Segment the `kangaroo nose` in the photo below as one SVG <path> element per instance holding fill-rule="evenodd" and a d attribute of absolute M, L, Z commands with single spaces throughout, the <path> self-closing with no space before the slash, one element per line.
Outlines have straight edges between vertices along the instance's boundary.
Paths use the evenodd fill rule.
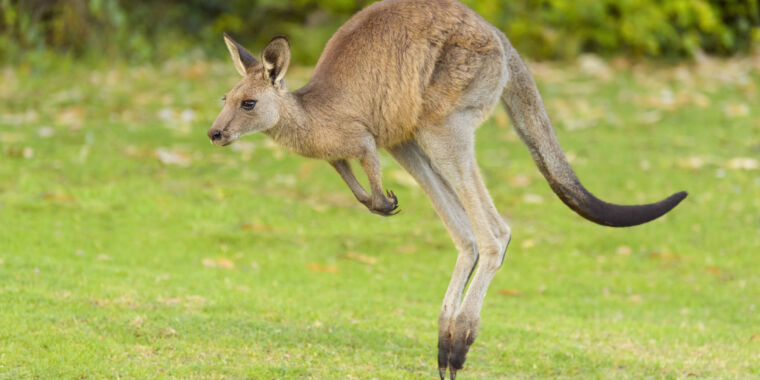
<path fill-rule="evenodd" d="M 215 131 L 210 131 L 209 136 L 210 137 L 212 141 L 216 141 L 221 140 L 222 136 L 222 134 L 221 130 L 213 130 Z"/>

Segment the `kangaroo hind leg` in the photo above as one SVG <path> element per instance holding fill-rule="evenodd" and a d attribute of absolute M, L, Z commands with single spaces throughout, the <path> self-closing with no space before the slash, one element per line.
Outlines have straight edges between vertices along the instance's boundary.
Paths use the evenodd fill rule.
<path fill-rule="evenodd" d="M 433 165 L 429 158 L 416 141 L 411 141 L 388 149 L 391 154 L 416 180 L 428 197 L 451 237 L 458 252 L 455 267 L 443 300 L 438 321 L 439 329 L 438 356 L 439 371 L 442 378 L 445 376 L 449 361 L 449 354 L 451 350 L 451 336 L 454 317 L 460 305 L 463 293 L 478 260 L 478 255 L 475 240 L 469 220 L 460 200 L 451 184 L 445 179 L 438 168 Z"/>
<path fill-rule="evenodd" d="M 479 266 L 467 292 L 454 316 L 450 329 L 450 341 L 438 345 L 450 348 L 448 365 L 452 378 L 463 365 L 467 351 L 477 335 L 480 318 L 480 311 L 488 286 L 501 264 L 510 239 L 510 229 L 498 213 L 482 180 L 474 154 L 474 134 L 475 126 L 480 120 L 479 115 L 465 111 L 460 111 L 449 116 L 443 124 L 421 130 L 418 134 L 418 141 L 434 165 L 453 188 L 460 200 L 471 226 L 479 255 Z"/>

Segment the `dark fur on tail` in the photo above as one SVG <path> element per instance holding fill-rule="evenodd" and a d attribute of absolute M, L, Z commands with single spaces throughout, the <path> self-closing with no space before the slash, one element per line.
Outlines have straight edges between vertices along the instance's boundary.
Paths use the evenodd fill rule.
<path fill-rule="evenodd" d="M 597 198 L 583 187 L 567 161 L 559 145 L 534 81 L 528 70 L 518 55 L 511 46 L 507 45 L 511 77 L 502 97 L 502 101 L 518 133 L 529 149 L 538 167 L 554 191 L 564 203 L 580 215 L 589 220 L 602 225 L 616 227 L 624 227 L 642 224 L 657 218 L 671 210 L 687 196 L 686 192 L 679 192 L 659 202 L 641 205 L 620 205 L 608 203 Z"/>

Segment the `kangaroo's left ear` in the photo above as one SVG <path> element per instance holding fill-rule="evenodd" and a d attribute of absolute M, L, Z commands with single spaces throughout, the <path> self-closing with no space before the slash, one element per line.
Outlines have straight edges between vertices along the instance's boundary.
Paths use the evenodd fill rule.
<path fill-rule="evenodd" d="M 256 66 L 257 61 L 249 51 L 235 41 L 226 33 L 223 34 L 225 43 L 231 55 L 235 67 L 241 76 L 246 76 L 249 70 Z"/>
<path fill-rule="evenodd" d="M 281 81 L 284 76 L 289 64 L 290 58 L 290 49 L 288 39 L 282 36 L 277 36 L 271 40 L 262 52 L 262 63 L 263 61 L 265 79 L 269 80 L 275 86 L 281 86 Z"/>

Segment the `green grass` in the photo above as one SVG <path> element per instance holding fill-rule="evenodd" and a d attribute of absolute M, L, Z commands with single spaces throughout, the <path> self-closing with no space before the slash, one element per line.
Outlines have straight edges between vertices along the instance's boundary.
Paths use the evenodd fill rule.
<path fill-rule="evenodd" d="M 3 68 L 0 77 L 0 378 L 322 378 L 435 379 L 438 309 L 457 254 L 424 195 L 386 154 L 382 157 L 385 185 L 397 193 L 403 213 L 385 219 L 366 212 L 327 163 L 296 157 L 255 134 L 225 149 L 209 145 L 205 132 L 221 106 L 220 96 L 238 79 L 231 63 L 174 61 L 159 67 L 83 67 L 66 63 L 43 70 L 23 66 Z M 480 336 L 471 349 L 462 378 L 760 378 L 760 170 L 751 167 L 760 154 L 760 71 L 750 60 L 707 62 L 693 66 L 663 67 L 614 61 L 610 67 L 588 59 L 577 65 L 532 64 L 561 142 L 585 186 L 605 200 L 621 203 L 651 202 L 683 189 L 691 196 L 665 218 L 633 229 L 599 227 L 576 216 L 553 195 L 500 110 L 478 132 L 478 157 L 495 203 L 512 227 L 513 238 L 506 262 L 493 282 L 483 310 Z M 288 75 L 292 89 L 305 82 L 309 69 L 295 68 Z"/>

